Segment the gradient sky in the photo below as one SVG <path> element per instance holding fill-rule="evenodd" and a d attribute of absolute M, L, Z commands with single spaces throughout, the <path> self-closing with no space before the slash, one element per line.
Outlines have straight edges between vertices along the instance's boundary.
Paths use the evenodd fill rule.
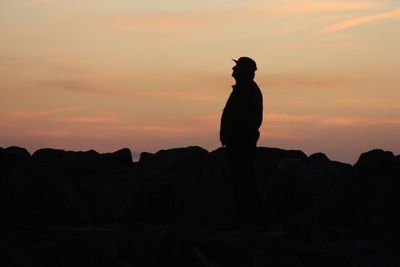
<path fill-rule="evenodd" d="M 219 122 L 221 113 L 234 81 L 231 76 L 232 58 L 247 56 L 254 58 L 258 65 L 256 79 L 264 95 L 264 120 L 258 145 L 302 150 L 308 154 L 321 151 L 332 159 L 354 164 L 360 153 L 376 148 L 382 148 L 400 154 L 400 0 L 363 1 L 297 0 L 248 0 L 244 1 L 204 0 L 142 0 L 0 0 L 0 147 L 15 145 L 28 148 L 32 152 L 38 148 L 54 147 L 72 150 L 96 149 L 102 153 L 128 146 L 134 153 L 194 145 L 199 145 L 211 151 L 219 146 Z"/>

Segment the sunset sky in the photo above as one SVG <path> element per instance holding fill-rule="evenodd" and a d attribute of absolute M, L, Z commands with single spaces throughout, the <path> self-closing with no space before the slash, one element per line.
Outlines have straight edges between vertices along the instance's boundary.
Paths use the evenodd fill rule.
<path fill-rule="evenodd" d="M 376 148 L 382 148 L 400 155 L 400 0 L 355 1 L 305 0 L 201 0 L 145 0 L 0 0 L 0 147 L 15 145 L 25 147 L 31 152 L 39 148 L 50 147 L 77 150 L 95 149 L 100 152 L 109 152 L 128 146 L 137 156 L 141 151 L 155 152 L 161 149 L 199 145 L 211 151 L 219 147 L 219 125 L 221 113 L 234 82 L 231 76 L 234 57 L 249 56 L 257 62 L 256 80 L 264 94 L 264 120 L 258 145 L 288 149 L 301 149 L 307 154 L 322 151 L 332 160 L 354 163 L 361 153 Z"/>

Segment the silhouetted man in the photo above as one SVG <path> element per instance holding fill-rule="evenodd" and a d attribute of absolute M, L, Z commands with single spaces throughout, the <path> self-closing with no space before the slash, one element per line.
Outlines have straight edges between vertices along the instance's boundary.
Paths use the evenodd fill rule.
<path fill-rule="evenodd" d="M 222 146 L 225 146 L 230 172 L 230 176 L 233 184 L 237 219 L 237 223 L 244 223 L 255 219 L 259 204 L 254 172 L 254 157 L 256 145 L 260 135 L 259 128 L 262 124 L 263 112 L 263 99 L 262 94 L 258 86 L 253 80 L 257 69 L 255 61 L 247 57 L 241 57 L 237 60 L 234 60 L 236 64 L 233 68 L 232 75 L 236 82 L 226 104 L 221 118 L 220 139 Z"/>

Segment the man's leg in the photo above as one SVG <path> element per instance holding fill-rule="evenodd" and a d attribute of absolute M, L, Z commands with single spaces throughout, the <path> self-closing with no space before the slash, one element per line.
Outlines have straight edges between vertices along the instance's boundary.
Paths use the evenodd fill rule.
<path fill-rule="evenodd" d="M 228 148 L 227 153 L 230 172 L 230 176 L 233 186 L 237 222 L 241 224 L 254 221 L 257 210 L 258 203 L 256 203 L 258 198 L 257 195 L 258 193 L 255 181 L 254 168 L 254 156 L 255 148 L 251 147 L 247 147 L 243 148 Z"/>

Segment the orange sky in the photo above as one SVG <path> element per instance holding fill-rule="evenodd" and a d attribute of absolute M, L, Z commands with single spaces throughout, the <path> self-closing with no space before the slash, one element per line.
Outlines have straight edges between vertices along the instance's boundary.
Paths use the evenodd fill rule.
<path fill-rule="evenodd" d="M 178 0 L 160 1 L 90 0 L 1 0 L 0 6 L 0 147 L 16 145 L 28 148 L 31 152 L 41 147 L 55 147 L 73 150 L 95 149 L 103 153 L 127 146 L 136 153 L 197 144 L 211 151 L 219 146 L 218 134 L 220 114 L 234 82 L 231 76 L 232 58 L 247 56 L 254 58 L 258 65 L 256 79 L 264 95 L 264 120 L 258 145 L 302 150 L 309 154 L 322 151 L 331 159 L 354 163 L 362 152 L 375 148 L 382 148 L 400 155 L 400 52 L 400 3 L 396 0 L 364 1 L 295 0 L 203 1 Z"/>

